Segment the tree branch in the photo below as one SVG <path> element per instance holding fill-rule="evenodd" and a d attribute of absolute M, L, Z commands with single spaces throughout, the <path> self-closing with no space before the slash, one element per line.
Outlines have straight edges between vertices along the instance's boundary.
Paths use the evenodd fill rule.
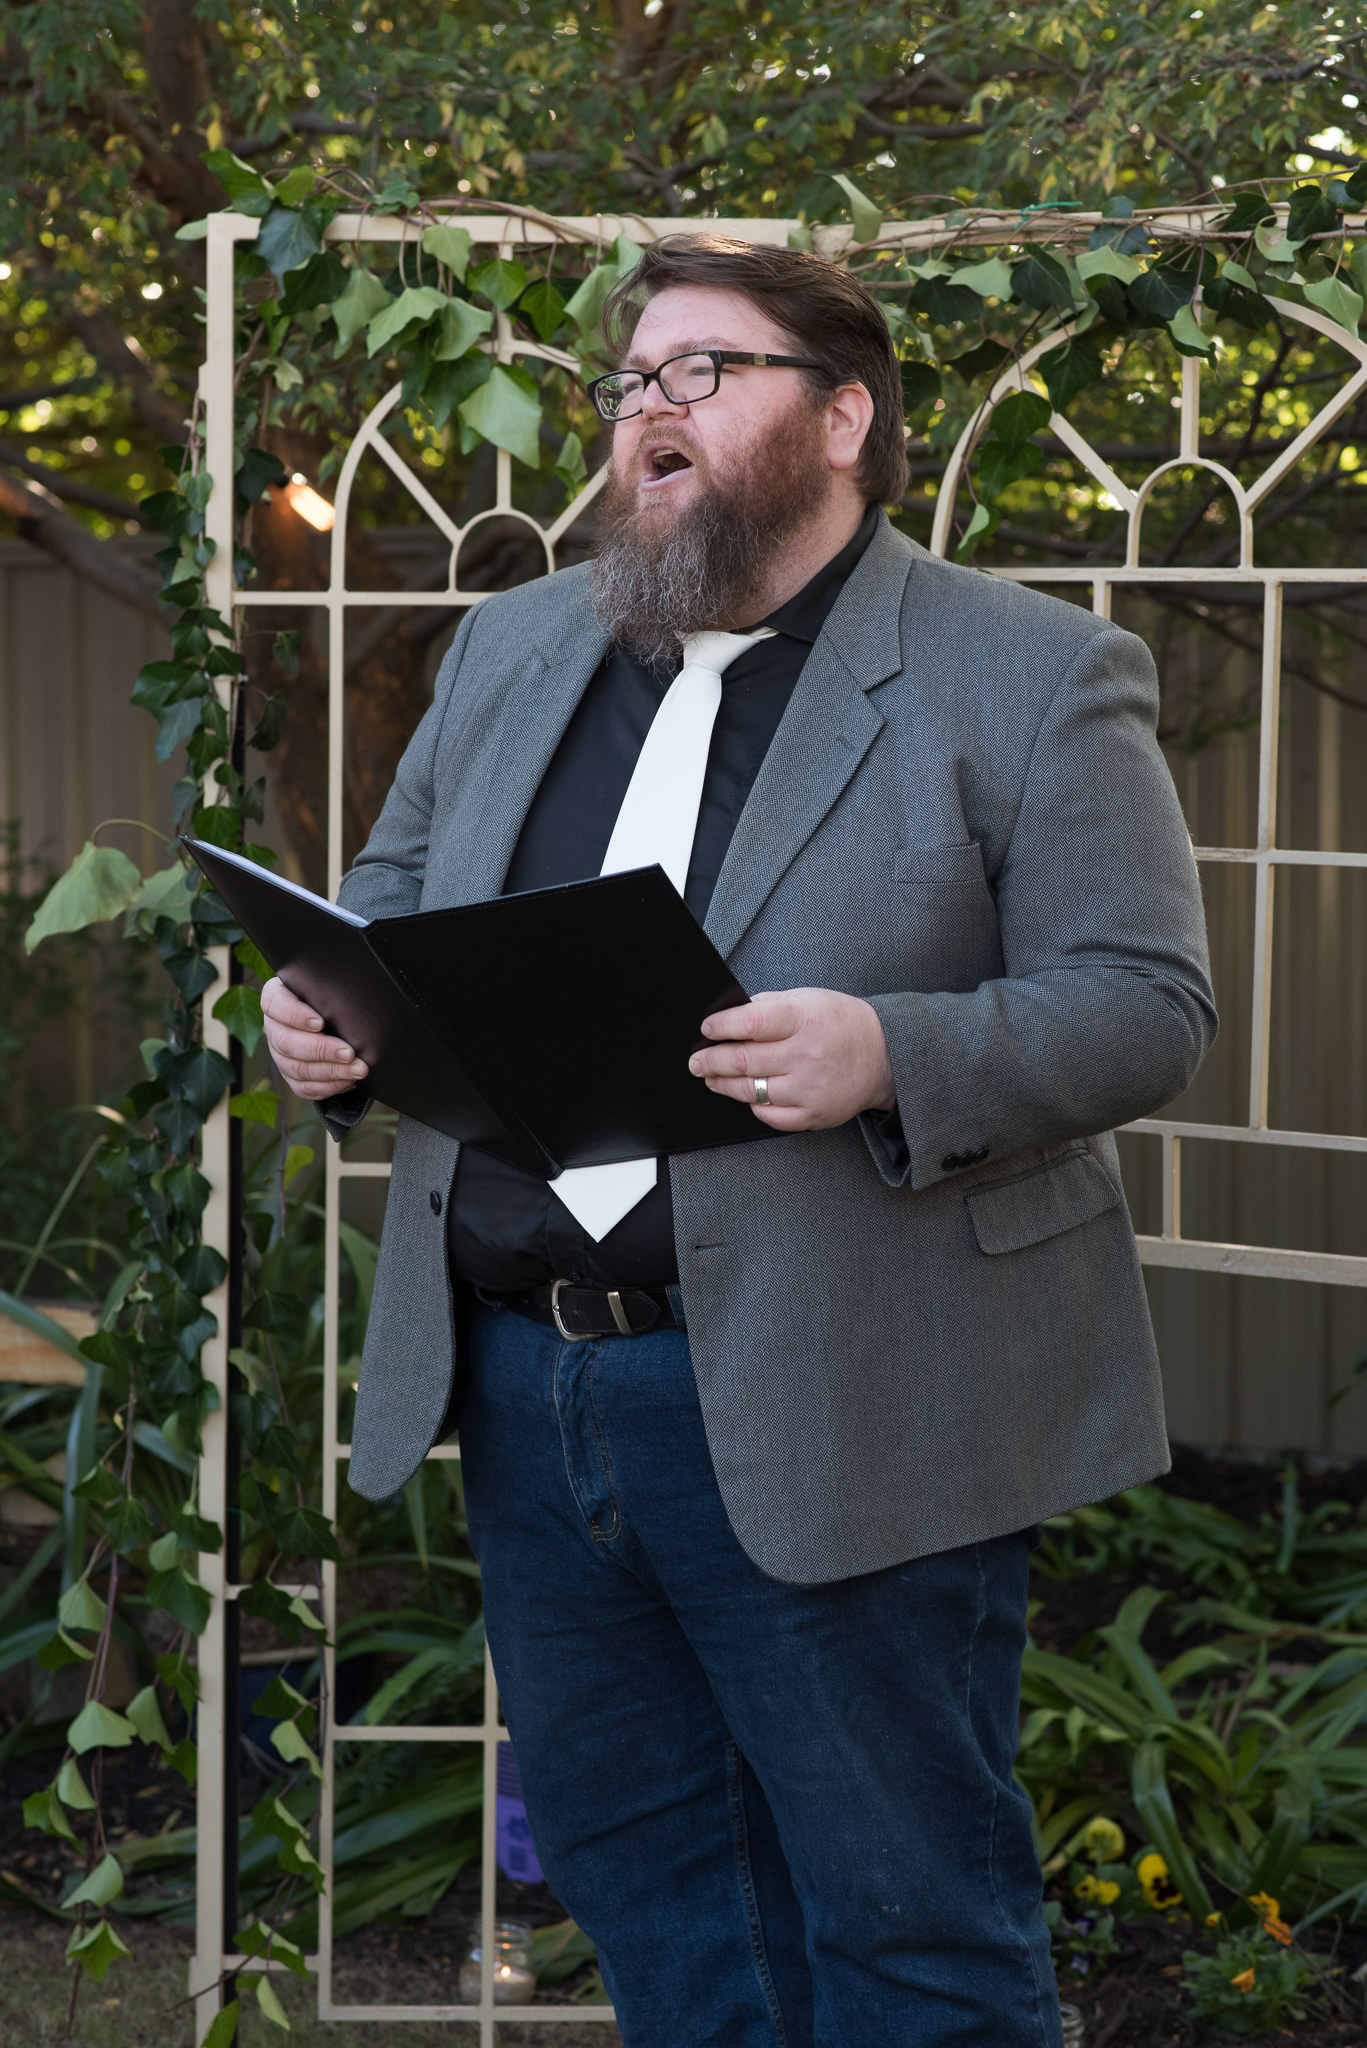
<path fill-rule="evenodd" d="M 0 438 L 0 461 L 40 483 L 57 498 L 88 507 L 124 521 L 133 520 L 143 524 L 137 505 L 133 501 L 84 483 L 65 472 L 28 458 L 22 448 L 7 440 Z"/>

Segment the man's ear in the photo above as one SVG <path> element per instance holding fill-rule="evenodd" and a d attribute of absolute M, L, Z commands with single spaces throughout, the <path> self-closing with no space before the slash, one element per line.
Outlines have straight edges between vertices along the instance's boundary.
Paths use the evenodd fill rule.
<path fill-rule="evenodd" d="M 828 431 L 827 450 L 829 464 L 836 471 L 852 470 L 858 463 L 864 442 L 872 425 L 874 410 L 872 398 L 866 386 L 858 381 L 840 385 L 827 403 L 826 414 Z"/>

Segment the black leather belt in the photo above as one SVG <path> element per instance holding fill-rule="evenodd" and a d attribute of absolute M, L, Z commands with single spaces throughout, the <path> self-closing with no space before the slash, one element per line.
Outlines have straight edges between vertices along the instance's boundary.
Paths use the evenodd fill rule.
<path fill-rule="evenodd" d="M 511 1293 L 487 1294 L 487 1298 L 541 1323 L 554 1327 L 565 1340 L 575 1342 L 608 1336 L 637 1336 L 659 1327 L 682 1327 L 664 1290 L 636 1288 L 609 1290 L 574 1285 L 562 1279 L 550 1284 Z"/>

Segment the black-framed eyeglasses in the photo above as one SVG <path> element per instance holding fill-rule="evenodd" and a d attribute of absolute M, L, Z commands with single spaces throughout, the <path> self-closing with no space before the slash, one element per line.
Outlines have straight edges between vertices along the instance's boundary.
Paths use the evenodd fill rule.
<path fill-rule="evenodd" d="M 607 374 L 590 381 L 586 388 L 602 418 L 612 423 L 637 415 L 642 409 L 646 387 L 654 380 L 669 403 L 684 406 L 705 400 L 718 391 L 723 365 L 788 367 L 818 371 L 823 366 L 813 361 L 777 354 L 711 350 L 691 351 L 669 359 L 653 370 L 626 370 Z"/>

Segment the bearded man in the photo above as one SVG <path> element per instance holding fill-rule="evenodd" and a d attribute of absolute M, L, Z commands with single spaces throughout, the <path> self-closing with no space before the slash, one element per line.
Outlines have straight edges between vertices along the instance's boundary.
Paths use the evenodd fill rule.
<path fill-rule="evenodd" d="M 394 1493 L 456 1422 L 493 1659 L 541 1862 L 557 1895 L 594 1938 L 627 2048 L 1057 2048 L 1061 2031 L 1027 1799 L 1012 1779 L 1031 1534 L 1040 1520 L 1167 1468 L 1158 1368 L 1111 1130 L 1185 1087 L 1215 1034 L 1199 888 L 1186 830 L 1155 737 L 1157 683 L 1143 645 L 1082 609 L 928 556 L 888 524 L 907 482 L 898 365 L 880 310 L 852 277 L 812 256 L 699 234 L 651 246 L 609 310 L 621 367 L 592 388 L 614 435 L 597 562 L 486 600 L 463 623 L 343 902 L 370 916 L 452 905 L 660 858 L 744 986 L 770 993 L 706 1020 L 697 1083 L 749 1104 L 767 1138 L 653 1163 L 629 1185 L 546 1184 L 409 1121 L 400 1125 L 351 1448 L 350 1482 L 373 1499 Z M 364 1067 L 276 982 L 264 998 L 277 1067 L 341 1132 L 364 1110 Z M 601 949 L 603 1013 L 634 1003 L 633 962 Z"/>

